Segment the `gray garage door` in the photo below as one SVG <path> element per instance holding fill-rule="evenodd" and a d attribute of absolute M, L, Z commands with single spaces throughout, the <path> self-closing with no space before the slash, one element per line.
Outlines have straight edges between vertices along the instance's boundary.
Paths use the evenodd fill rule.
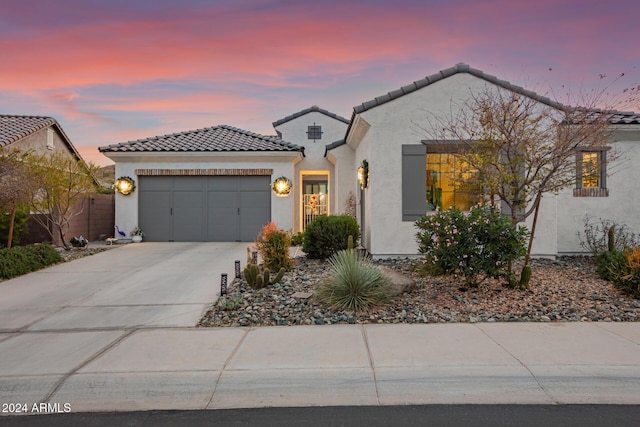
<path fill-rule="evenodd" d="M 271 209 L 270 176 L 162 176 L 140 176 L 139 181 L 139 226 L 145 233 L 145 240 L 150 241 L 253 241 L 263 225 L 270 221 Z"/>

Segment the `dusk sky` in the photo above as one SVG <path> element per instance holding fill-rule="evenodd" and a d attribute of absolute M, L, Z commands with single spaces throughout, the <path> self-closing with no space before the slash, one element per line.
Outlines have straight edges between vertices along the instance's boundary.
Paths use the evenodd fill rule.
<path fill-rule="evenodd" d="M 312 0 L 0 0 L 0 114 L 42 115 L 55 117 L 86 160 L 109 165 L 96 147 L 151 136 L 225 124 L 268 135 L 276 134 L 270 123 L 314 104 L 349 119 L 356 105 L 461 62 L 508 81 L 565 102 L 565 94 L 608 89 L 614 100 L 626 89 L 640 85 L 640 1 L 636 0 Z M 640 111 L 639 103 L 627 103 L 624 109 Z"/>

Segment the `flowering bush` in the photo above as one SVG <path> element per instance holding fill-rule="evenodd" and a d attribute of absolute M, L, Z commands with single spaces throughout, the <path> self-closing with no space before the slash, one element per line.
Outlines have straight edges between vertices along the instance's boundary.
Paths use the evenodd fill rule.
<path fill-rule="evenodd" d="M 289 247 L 291 244 L 291 237 L 286 231 L 278 229 L 275 223 L 270 222 L 262 228 L 256 239 L 255 244 L 266 268 L 276 272 L 283 268 L 289 271 L 293 265 L 293 261 L 289 255 Z"/>
<path fill-rule="evenodd" d="M 510 273 L 507 267 L 510 262 L 526 254 L 525 245 L 530 233 L 525 227 L 515 225 L 493 205 L 477 205 L 464 212 L 454 207 L 446 211 L 436 210 L 435 214 L 424 216 L 415 223 L 419 230 L 416 234 L 420 253 L 424 255 L 423 264 L 428 271 L 438 274 L 458 274 L 464 276 L 467 285 L 475 286 L 486 277 L 508 277 Z"/>

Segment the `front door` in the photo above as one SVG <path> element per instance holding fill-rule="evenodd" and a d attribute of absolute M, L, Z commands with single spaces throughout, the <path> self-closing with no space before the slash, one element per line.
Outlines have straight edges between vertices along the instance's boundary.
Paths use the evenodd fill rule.
<path fill-rule="evenodd" d="M 303 183 L 302 188 L 303 192 L 302 199 L 302 229 L 304 232 L 305 226 L 319 215 L 329 215 L 329 206 L 328 179 L 327 175 L 303 175 Z"/>

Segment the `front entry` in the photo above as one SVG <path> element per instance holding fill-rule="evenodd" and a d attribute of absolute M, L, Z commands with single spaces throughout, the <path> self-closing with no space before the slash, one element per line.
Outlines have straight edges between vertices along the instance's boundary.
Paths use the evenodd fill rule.
<path fill-rule="evenodd" d="M 329 200 L 328 175 L 325 174 L 319 175 L 310 174 L 306 176 L 303 172 L 302 179 L 302 205 L 301 209 L 302 215 L 302 232 L 307 227 L 305 226 L 319 215 L 329 215 Z"/>

